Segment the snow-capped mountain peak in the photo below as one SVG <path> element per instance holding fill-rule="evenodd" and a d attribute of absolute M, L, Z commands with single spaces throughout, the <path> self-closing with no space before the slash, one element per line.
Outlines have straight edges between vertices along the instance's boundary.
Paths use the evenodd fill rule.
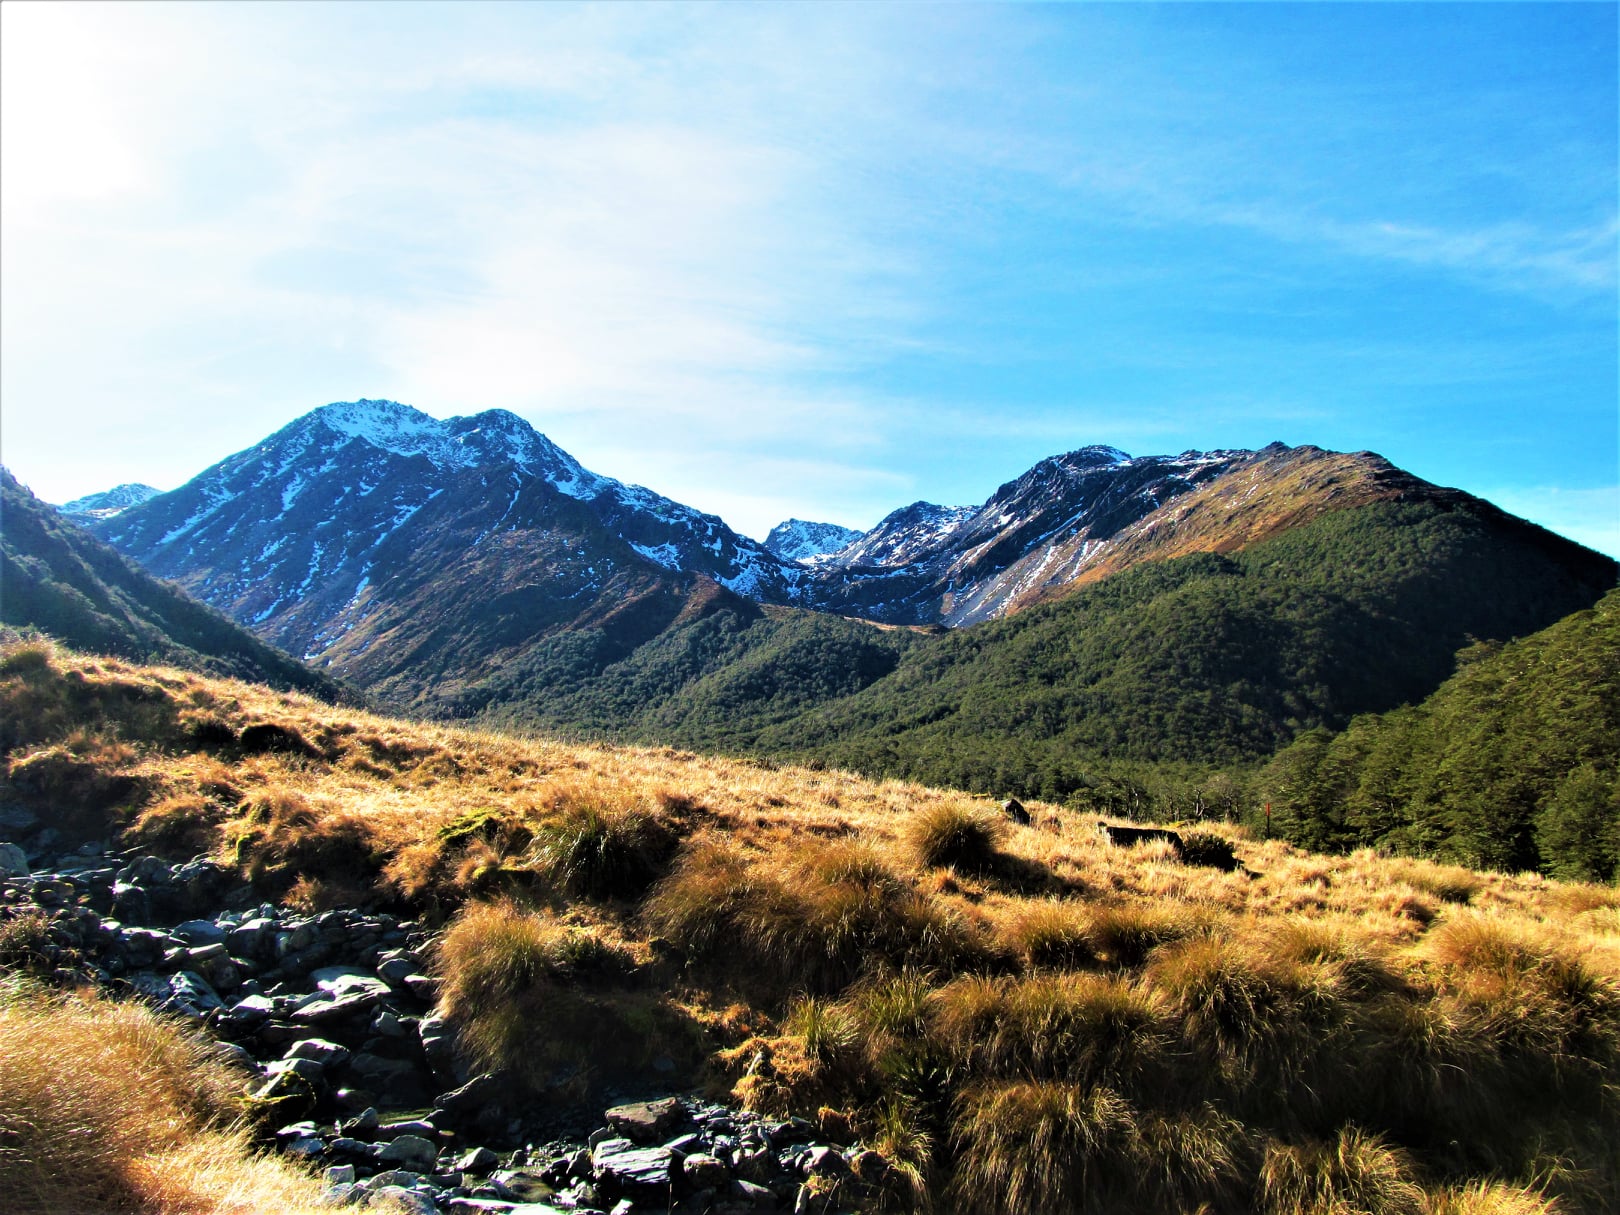
<path fill-rule="evenodd" d="M 832 523 L 807 521 L 794 518 L 785 521 L 772 528 L 764 542 L 765 548 L 784 560 L 814 564 L 859 540 L 864 533 Z"/>
<path fill-rule="evenodd" d="M 58 506 L 60 514 L 81 518 L 102 519 L 114 517 L 122 511 L 147 501 L 163 492 L 143 483 L 125 483 L 103 492 L 88 495 Z"/>

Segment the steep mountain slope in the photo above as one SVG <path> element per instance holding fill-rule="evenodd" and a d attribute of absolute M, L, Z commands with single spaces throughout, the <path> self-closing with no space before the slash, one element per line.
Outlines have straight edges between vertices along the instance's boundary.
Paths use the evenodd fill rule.
<path fill-rule="evenodd" d="M 1341 734 L 1313 731 L 1279 754 L 1261 775 L 1260 788 L 1276 804 L 1278 826 L 1291 840 L 1329 851 L 1373 844 L 1517 871 L 1534 869 L 1577 880 L 1610 881 L 1620 867 L 1620 591 L 1612 591 L 1591 609 L 1576 612 L 1540 632 L 1503 646 L 1481 643 L 1461 653 L 1458 672 L 1421 704 L 1386 714 L 1356 718 Z"/>
<path fill-rule="evenodd" d="M 1339 509 L 1230 555 L 1200 554 L 1140 564 L 1061 599 L 1000 620 L 950 632 L 907 649 L 894 672 L 859 692 L 759 735 L 754 745 L 766 751 L 969 788 L 1060 796 L 1087 786 L 1097 758 L 1228 763 L 1263 757 L 1313 725 L 1341 726 L 1353 715 L 1420 700 L 1451 674 L 1454 652 L 1474 639 L 1521 637 L 1595 601 L 1615 583 L 1616 563 L 1464 495 L 1439 495 Z"/>
<path fill-rule="evenodd" d="M 860 541 L 832 557 L 816 571 L 806 606 L 895 623 L 965 624 L 1006 615 L 1018 597 L 1033 588 L 1060 584 L 1073 578 L 1075 559 L 1090 556 L 1123 529 L 1198 485 L 1211 481 L 1253 457 L 1249 452 L 1186 453 L 1178 457 L 1130 457 L 1114 448 L 1089 447 L 1045 460 L 996 491 L 985 504 L 973 510 L 918 503 L 892 515 Z M 1068 565 L 1052 564 L 1061 551 L 1071 554 Z"/>
<path fill-rule="evenodd" d="M 648 491 L 592 474 L 514 415 L 497 410 L 442 422 L 395 402 L 362 401 L 319 408 L 176 490 L 97 525 L 99 534 L 155 572 L 168 576 L 266 637 L 386 695 L 407 703 L 495 669 L 553 630 L 596 627 L 638 642 L 677 618 L 692 587 L 711 580 L 754 597 L 786 598 L 803 572 L 709 517 Z"/>
<path fill-rule="evenodd" d="M 1002 620 L 952 630 L 888 627 L 719 597 L 632 652 L 612 658 L 592 632 L 564 634 L 472 690 L 449 708 L 497 724 L 533 724 L 600 737 L 771 754 L 999 793 L 1065 798 L 1121 766 L 1251 765 L 1306 730 L 1422 699 L 1451 674 L 1455 652 L 1476 637 L 1520 637 L 1593 602 L 1615 581 L 1615 563 L 1462 495 L 1432 495 L 1333 510 L 1241 551 L 1150 561 Z"/>
<path fill-rule="evenodd" d="M 0 621 L 9 626 L 39 628 L 72 646 L 140 661 L 153 657 L 200 671 L 261 682 L 281 689 L 297 689 L 329 700 L 342 697 L 342 689 L 326 675 L 313 671 L 174 587 L 161 582 L 42 503 L 0 467 Z"/>
<path fill-rule="evenodd" d="M 155 488 L 141 483 L 126 483 L 104 491 L 79 498 L 58 507 L 59 512 L 67 517 L 109 518 L 132 506 L 138 505 L 155 497 L 161 492 Z"/>
<path fill-rule="evenodd" d="M 830 556 L 829 564 L 837 570 L 863 570 L 873 573 L 885 570 L 900 570 L 924 560 L 948 541 L 952 535 L 977 513 L 978 507 L 950 507 L 919 501 L 891 513 L 869 532 Z"/>
<path fill-rule="evenodd" d="M 749 749 L 764 730 L 787 724 L 817 706 L 857 692 L 893 671 L 903 653 L 926 636 L 926 630 L 879 626 L 799 609 L 756 605 L 716 590 L 702 604 L 626 656 L 611 655 L 600 631 L 582 630 L 556 636 L 443 707 L 448 716 L 478 715 L 489 724 L 536 727 L 579 735 L 651 742 L 676 741 L 691 748 L 732 751 Z"/>
<path fill-rule="evenodd" d="M 1091 447 L 1046 460 L 999 490 L 979 508 L 944 508 L 921 502 L 895 513 L 855 543 L 823 560 L 806 592 L 807 605 L 885 621 L 966 624 L 1004 616 L 1140 563 L 1198 552 L 1230 552 L 1336 509 L 1400 497 L 1448 494 L 1366 452 L 1347 454 L 1275 443 L 1257 452 L 1227 451 L 1133 458 L 1113 448 Z"/>
<path fill-rule="evenodd" d="M 773 527 L 764 542 L 764 547 L 784 561 L 811 561 L 828 556 L 844 548 L 861 537 L 863 533 L 837 524 L 790 519 Z"/>

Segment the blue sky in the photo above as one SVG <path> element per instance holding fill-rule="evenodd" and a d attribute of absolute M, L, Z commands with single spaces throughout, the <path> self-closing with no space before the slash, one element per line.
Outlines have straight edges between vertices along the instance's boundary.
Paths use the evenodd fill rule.
<path fill-rule="evenodd" d="M 1282 442 L 1378 451 L 1416 474 L 1477 493 L 1594 546 L 1620 555 L 1620 391 L 1617 387 L 1617 34 L 1615 5 L 365 5 L 285 4 L 0 6 L 0 457 L 44 498 L 60 500 L 133 479 L 169 488 L 319 404 L 365 396 L 401 399 L 440 417 L 503 406 L 523 415 L 589 466 L 714 512 L 755 536 L 789 514 L 863 527 L 913 499 L 974 503 L 1045 455 L 1099 442 L 1140 454 Z"/>

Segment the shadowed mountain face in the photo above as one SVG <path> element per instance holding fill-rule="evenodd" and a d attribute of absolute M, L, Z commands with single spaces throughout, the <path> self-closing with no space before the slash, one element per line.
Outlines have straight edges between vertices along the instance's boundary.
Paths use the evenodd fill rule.
<path fill-rule="evenodd" d="M 5 470 L 0 468 L 0 621 L 9 626 L 38 628 L 76 648 L 140 661 L 155 660 L 308 693 L 330 700 L 341 698 L 344 691 L 329 677 L 307 667 L 171 585 L 160 581 L 38 500 Z"/>

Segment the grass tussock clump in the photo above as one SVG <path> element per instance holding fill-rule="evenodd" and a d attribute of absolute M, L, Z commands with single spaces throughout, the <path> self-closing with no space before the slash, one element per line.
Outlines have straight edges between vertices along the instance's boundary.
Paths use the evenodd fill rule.
<path fill-rule="evenodd" d="M 1056 1212 L 1120 1209 L 1131 1196 L 1131 1179 L 1138 1138 L 1136 1110 L 1111 1089 L 1048 1080 L 993 1083 L 971 1088 L 960 1098 L 951 1131 L 958 1162 L 952 1194 L 964 1210 L 1011 1215 L 1037 1210 Z"/>
<path fill-rule="evenodd" d="M 1159 947 L 1190 937 L 1200 931 L 1199 918 L 1184 907 L 1144 901 L 1095 904 L 1090 910 L 1090 921 L 1086 929 L 1087 938 L 1097 957 L 1114 966 L 1130 967 L 1141 966 Z"/>
<path fill-rule="evenodd" d="M 447 926 L 436 946 L 435 969 L 442 981 L 439 1010 L 455 1027 L 461 1048 L 482 1067 L 505 1070 L 537 1090 L 589 1084 L 595 1071 L 614 1074 L 644 1066 L 657 1055 L 691 1056 L 695 1047 L 692 1026 L 658 995 L 633 989 L 635 959 L 630 951 L 597 928 L 572 924 L 507 900 L 468 903 Z"/>
<path fill-rule="evenodd" d="M 1429 1197 L 1424 1210 L 1426 1215 L 1558 1215 L 1566 1209 L 1555 1200 L 1535 1190 L 1488 1181 L 1481 1181 L 1470 1185 L 1447 1189 Z"/>
<path fill-rule="evenodd" d="M 1267 1146 L 1260 1168 L 1260 1210 L 1269 1215 L 1425 1215 L 1425 1192 L 1412 1180 L 1410 1163 L 1403 1153 L 1355 1127 L 1346 1127 L 1333 1140 L 1293 1144 L 1273 1143 Z"/>
<path fill-rule="evenodd" d="M 1513 1053 L 1555 1057 L 1569 1055 L 1600 1063 L 1612 1063 L 1620 1049 L 1620 985 L 1594 972 L 1587 963 L 1543 930 L 1534 935 L 1512 924 L 1475 914 L 1460 916 L 1433 929 L 1426 943 L 1426 955 L 1446 971 L 1454 986 L 1455 997 L 1475 1026 L 1493 1043 Z"/>
<path fill-rule="evenodd" d="M 194 793 L 183 793 L 162 798 L 143 809 L 134 822 L 124 833 L 126 841 L 167 856 L 188 857 L 213 851 L 219 843 L 224 811 L 217 803 Z"/>
<path fill-rule="evenodd" d="M 1167 1003 L 1179 1021 L 1185 1042 L 1212 1062 L 1238 1090 L 1252 1089 L 1260 1101 L 1276 1102 L 1285 1097 L 1294 1080 L 1317 1073 L 1304 1089 L 1313 1095 L 1316 1086 L 1342 1078 L 1317 1069 L 1327 1056 L 1334 1056 L 1350 1016 L 1334 970 L 1328 965 L 1299 963 L 1273 953 L 1260 942 L 1210 937 L 1185 941 L 1163 951 L 1146 971 L 1146 981 Z"/>
<path fill-rule="evenodd" d="M 1043 899 L 1024 902 L 998 923 L 998 936 L 1004 947 L 1028 966 L 1081 969 L 1098 963 L 1092 914 L 1084 904 L 1066 900 Z"/>
<path fill-rule="evenodd" d="M 567 786 L 555 793 L 548 814 L 534 827 L 531 854 L 533 867 L 564 893 L 577 897 L 599 899 L 639 897 L 664 871 L 678 841 L 668 826 L 627 791 L 588 786 Z"/>
<path fill-rule="evenodd" d="M 1151 993 L 1118 976 L 1094 974 L 1039 974 L 1016 979 L 962 978 L 938 990 L 932 1008 L 935 1031 L 950 1056 L 978 1075 L 1022 1076 L 1106 1084 L 1123 1091 L 1161 1076 L 1170 1042 L 1166 1017 Z"/>
<path fill-rule="evenodd" d="M 975 962 L 987 953 L 983 942 L 961 917 L 909 886 L 870 846 L 848 839 L 798 841 L 785 857 L 745 853 L 716 833 L 695 841 L 679 856 L 672 872 L 652 892 L 643 911 L 649 926 L 698 958 L 718 965 L 751 988 L 797 989 L 822 994 L 839 991 L 874 966 L 954 967 Z"/>
<path fill-rule="evenodd" d="M 253 1154 L 249 1135 L 238 1119 L 245 1077 L 221 1061 L 211 1044 L 141 1006 L 82 996 L 52 997 L 11 979 L 0 990 L 0 1166 L 7 1210 L 21 1213 L 193 1212 L 202 1215 L 274 1211 L 297 1215 L 318 1211 L 323 1185 L 315 1177 L 280 1160 Z"/>
<path fill-rule="evenodd" d="M 1005 831 L 1005 823 L 977 804 L 962 802 L 943 802 L 914 813 L 905 828 L 905 839 L 917 863 L 924 868 L 953 868 L 965 873 L 984 873 L 994 868 L 1000 858 L 1000 847 Z"/>
<path fill-rule="evenodd" d="M 319 883 L 338 897 L 357 904 L 370 899 L 387 858 L 369 823 L 361 814 L 317 805 L 296 790 L 272 787 L 262 789 L 247 799 L 227 831 L 226 841 L 237 864 L 256 886 L 270 893 L 283 893 L 299 882 Z"/>

